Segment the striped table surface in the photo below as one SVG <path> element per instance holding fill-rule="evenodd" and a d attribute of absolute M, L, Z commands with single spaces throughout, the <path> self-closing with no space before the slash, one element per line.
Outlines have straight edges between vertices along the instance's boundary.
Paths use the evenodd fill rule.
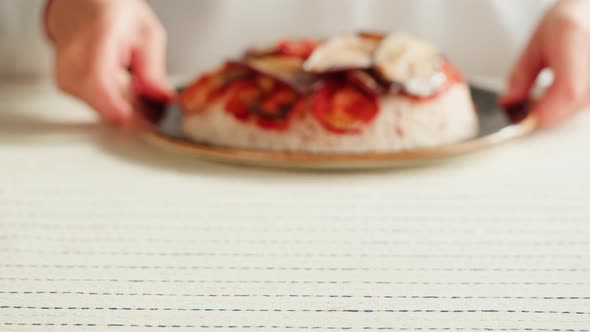
<path fill-rule="evenodd" d="M 334 173 L 290 172 L 210 164 L 154 150 L 129 134 L 95 124 L 93 116 L 80 105 L 43 88 L 2 87 L 0 99 L 0 331 L 257 330 L 512 331 L 590 331 L 590 151 L 590 116 L 583 115 L 562 128 L 538 134 L 460 161 L 425 168 L 374 172 Z"/>

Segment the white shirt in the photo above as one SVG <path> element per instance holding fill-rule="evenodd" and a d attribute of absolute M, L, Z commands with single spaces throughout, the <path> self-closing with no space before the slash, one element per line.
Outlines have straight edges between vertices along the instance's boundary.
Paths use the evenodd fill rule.
<path fill-rule="evenodd" d="M 238 55 L 244 48 L 254 44 L 266 43 L 289 36 L 323 36 L 359 30 L 400 31 L 412 32 L 432 40 L 470 76 L 504 77 L 541 16 L 550 0 L 296 0 L 149 0 L 168 30 L 169 38 L 168 58 L 171 74 L 189 77 L 218 63 L 226 58 Z M 14 73 L 47 72 L 49 60 L 36 21 L 39 16 L 42 0 L 3 0 L 0 4 L 0 73 Z"/>

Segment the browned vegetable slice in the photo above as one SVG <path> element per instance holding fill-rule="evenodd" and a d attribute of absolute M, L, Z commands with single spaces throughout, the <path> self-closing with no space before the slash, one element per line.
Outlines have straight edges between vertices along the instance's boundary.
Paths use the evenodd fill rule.
<path fill-rule="evenodd" d="M 362 69 L 367 69 L 373 66 L 373 54 L 379 43 L 373 40 L 361 37 L 357 35 L 345 35 L 330 39 L 319 45 L 304 64 L 304 69 L 309 72 L 319 74 L 345 70 Z"/>
<path fill-rule="evenodd" d="M 187 86 L 181 93 L 179 97 L 179 102 L 183 110 L 187 113 L 198 113 L 214 102 L 221 98 L 229 85 L 234 82 L 247 78 L 250 73 L 246 68 L 228 63 L 215 71 L 204 75 L 200 77 L 192 83 Z"/>
<path fill-rule="evenodd" d="M 370 71 L 362 70 L 354 70 L 346 72 L 346 78 L 349 82 L 353 84 L 366 93 L 375 96 L 381 96 L 388 92 L 390 84 L 384 84 L 378 81 L 374 75 Z"/>
<path fill-rule="evenodd" d="M 419 96 L 426 96 L 431 94 L 445 84 L 446 79 L 442 70 L 444 58 L 436 46 L 427 41 L 405 33 L 394 33 L 384 39 L 375 54 L 375 67 L 380 76 L 390 82 L 396 82 L 401 84 L 407 93 Z"/>
<path fill-rule="evenodd" d="M 303 94 L 308 93 L 312 90 L 313 84 L 317 81 L 317 77 L 303 70 L 303 60 L 295 57 L 273 56 L 269 56 L 265 57 L 247 59 L 244 63 L 245 66 L 257 72 L 268 76 L 284 83 L 288 85 L 298 92 Z"/>

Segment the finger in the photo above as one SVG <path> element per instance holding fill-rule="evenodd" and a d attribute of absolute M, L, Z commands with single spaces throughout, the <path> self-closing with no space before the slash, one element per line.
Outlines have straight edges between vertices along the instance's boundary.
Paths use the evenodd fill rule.
<path fill-rule="evenodd" d="M 85 89 L 85 98 L 91 106 L 92 106 L 110 123 L 117 125 L 123 125 L 131 120 L 133 115 L 132 97 L 130 95 L 131 85 L 131 81 L 127 72 L 119 68 L 115 68 L 110 70 L 102 72 L 94 81 L 89 84 L 89 88 Z"/>
<path fill-rule="evenodd" d="M 133 51 L 131 68 L 134 76 L 137 93 L 163 102 L 168 102 L 172 99 L 173 93 L 167 80 L 166 75 L 166 41 L 164 32 L 160 29 L 155 30 L 151 29 L 149 33 L 144 34 L 144 40 Z"/>
<path fill-rule="evenodd" d="M 572 116 L 583 106 L 588 102 L 588 96 L 590 92 L 590 88 L 587 78 L 583 75 L 577 75 L 570 71 L 566 71 L 563 69 L 556 69 L 556 79 L 544 96 L 535 104 L 532 111 L 536 116 L 541 127 L 552 127 L 561 123 Z"/>
<path fill-rule="evenodd" d="M 534 106 L 532 112 L 537 119 L 539 126 L 545 128 L 556 126 L 574 114 L 576 109 L 576 106 L 572 99 L 568 98 L 569 93 L 567 91 L 569 90 L 568 83 L 563 80 L 556 80 L 547 92 Z"/>
<path fill-rule="evenodd" d="M 90 44 L 86 49 L 85 56 L 81 58 L 83 62 L 83 68 L 80 72 L 78 80 L 75 85 L 74 91 L 80 98 L 84 100 L 100 114 L 107 121 L 114 124 L 123 124 L 131 118 L 132 114 L 132 110 L 131 99 L 127 97 L 130 84 L 130 79 L 125 77 L 127 70 L 118 60 L 119 47 L 115 39 L 101 40 Z"/>
<path fill-rule="evenodd" d="M 509 82 L 509 86 L 506 92 L 500 100 L 501 106 L 508 107 L 527 100 L 539 74 L 545 65 L 543 57 L 540 32 L 537 32 L 533 37 L 514 67 Z"/>
<path fill-rule="evenodd" d="M 555 79 L 554 83 L 533 109 L 537 116 L 541 126 L 546 127 L 551 127 L 560 123 L 569 118 L 580 109 L 587 104 L 590 99 L 590 76 L 585 73 L 590 73 L 590 62 L 587 60 L 590 53 L 590 47 L 585 46 L 585 36 L 577 33 L 562 33 L 554 40 L 556 52 L 549 53 L 549 64 L 555 74 Z"/>

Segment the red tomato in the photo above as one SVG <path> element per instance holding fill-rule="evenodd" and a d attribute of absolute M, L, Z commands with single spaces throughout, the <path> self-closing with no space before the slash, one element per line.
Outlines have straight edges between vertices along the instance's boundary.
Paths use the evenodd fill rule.
<path fill-rule="evenodd" d="M 286 115 L 286 117 L 281 120 L 269 120 L 260 118 L 257 122 L 258 126 L 264 129 L 271 130 L 279 131 L 283 131 L 288 129 L 292 121 L 295 119 L 307 109 L 308 103 L 308 98 L 300 97 L 291 108 Z"/>
<path fill-rule="evenodd" d="M 265 98 L 258 104 L 259 109 L 262 116 L 276 118 L 281 116 L 281 110 L 292 105 L 295 101 L 298 95 L 290 88 L 284 85 L 276 88 Z"/>
<path fill-rule="evenodd" d="M 182 106 L 184 111 L 190 114 L 199 112 L 209 103 L 216 100 L 221 94 L 221 92 L 216 85 L 212 75 L 206 75 L 201 77 L 182 91 L 179 96 L 179 101 Z"/>
<path fill-rule="evenodd" d="M 313 40 L 305 39 L 300 40 L 286 40 L 279 42 L 278 46 L 278 50 L 281 55 L 305 59 L 309 58 L 317 46 L 317 42 Z"/>
<path fill-rule="evenodd" d="M 261 128 L 275 130 L 284 130 L 288 128 L 292 119 L 301 109 L 301 99 L 295 91 L 286 85 L 280 83 L 275 90 L 256 105 L 258 111 L 257 118 L 257 123 Z"/>
<path fill-rule="evenodd" d="M 204 75 L 184 89 L 179 96 L 179 101 L 186 113 L 197 113 L 201 111 L 207 106 L 221 98 L 229 85 L 233 82 L 247 77 L 248 72 L 242 68 L 228 64 L 214 72 Z"/>
<path fill-rule="evenodd" d="M 239 120 L 244 122 L 253 121 L 260 127 L 264 129 L 275 130 L 284 130 L 288 128 L 291 121 L 297 113 L 301 110 L 300 103 L 300 96 L 291 88 L 287 85 L 263 76 L 260 76 L 249 80 L 236 82 L 232 84 L 227 93 L 228 100 L 225 106 L 225 110 Z"/>
<path fill-rule="evenodd" d="M 232 84 L 227 92 L 228 98 L 225 107 L 226 112 L 231 113 L 237 120 L 246 121 L 250 119 L 251 115 L 250 111 L 253 104 L 260 98 L 261 92 L 256 80 L 239 81 Z"/>
<path fill-rule="evenodd" d="M 326 129 L 336 133 L 345 134 L 353 134 L 361 132 L 364 126 L 374 120 L 379 111 L 378 101 L 377 97 L 367 95 L 354 86 L 347 83 L 332 81 L 328 81 L 312 96 L 312 112 L 316 118 Z"/>

